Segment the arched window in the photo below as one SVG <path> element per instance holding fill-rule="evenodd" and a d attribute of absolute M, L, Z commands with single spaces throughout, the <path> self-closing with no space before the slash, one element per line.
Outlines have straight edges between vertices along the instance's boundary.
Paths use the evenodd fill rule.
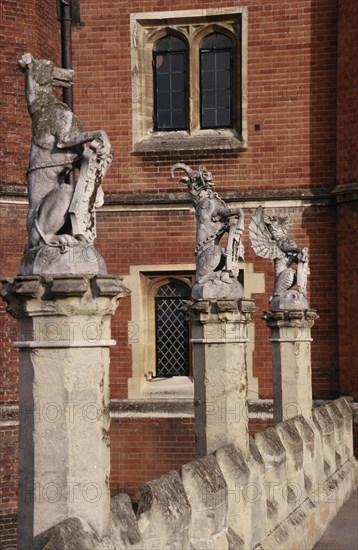
<path fill-rule="evenodd" d="M 181 376 L 189 376 L 189 333 L 188 322 L 183 312 L 179 310 L 183 300 L 188 299 L 190 292 L 189 287 L 179 282 L 164 284 L 157 290 L 155 298 L 156 330 L 156 377 Z"/>
<path fill-rule="evenodd" d="M 234 122 L 233 103 L 233 53 L 234 49 L 232 40 L 227 36 L 221 33 L 215 32 L 205 37 L 201 43 L 200 48 L 200 84 L 201 106 L 201 129 L 233 127 Z"/>
<path fill-rule="evenodd" d="M 155 45 L 153 51 L 154 93 L 154 129 L 158 131 L 179 130 L 187 129 L 187 90 L 188 86 L 187 71 L 187 47 L 184 41 L 176 36 L 170 35 L 159 40 Z"/>

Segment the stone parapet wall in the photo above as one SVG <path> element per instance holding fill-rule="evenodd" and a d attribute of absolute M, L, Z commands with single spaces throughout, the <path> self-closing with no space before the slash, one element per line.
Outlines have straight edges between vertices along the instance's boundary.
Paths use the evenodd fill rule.
<path fill-rule="evenodd" d="M 85 540 L 86 548 L 107 549 L 189 549 L 193 550 L 210 549 L 236 550 L 252 548 L 265 549 L 309 549 L 313 547 L 358 483 L 358 464 L 353 455 L 352 426 L 352 412 L 346 398 L 340 399 L 313 409 L 312 420 L 308 421 L 300 415 L 257 434 L 250 440 L 250 452 L 245 455 L 237 446 L 228 445 L 207 456 L 185 464 L 179 473 L 171 471 L 143 485 L 136 515 L 127 494 L 116 495 L 112 500 L 111 534 L 100 541 L 87 525 L 79 519 L 72 518 L 48 530 L 46 550 L 60 547 L 68 549 L 75 529 L 81 549 Z"/>

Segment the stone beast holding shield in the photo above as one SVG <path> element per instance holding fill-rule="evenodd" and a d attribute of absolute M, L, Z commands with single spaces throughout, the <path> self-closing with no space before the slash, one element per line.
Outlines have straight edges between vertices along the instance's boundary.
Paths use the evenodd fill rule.
<path fill-rule="evenodd" d="M 27 219 L 28 243 L 26 256 L 22 266 L 22 274 L 37 273 L 34 263 L 39 262 L 39 256 L 33 248 L 44 247 L 58 248 L 57 252 L 41 251 L 41 264 L 52 262 L 51 272 L 68 271 L 63 260 L 59 261 L 58 250 L 63 254 L 71 247 L 75 247 L 82 243 L 91 245 L 96 235 L 95 224 L 95 208 L 103 204 L 102 178 L 110 166 L 112 158 L 110 143 L 105 132 L 101 130 L 87 132 L 83 131 L 80 121 L 65 104 L 54 95 L 53 86 L 69 87 L 72 83 L 73 70 L 57 69 L 50 60 L 34 60 L 30 53 L 26 53 L 19 62 L 19 67 L 25 75 L 25 84 L 27 107 L 32 120 L 32 137 L 29 167 L 27 174 L 28 180 L 29 210 Z M 76 185 L 66 182 L 66 176 L 76 168 L 81 171 Z M 90 147 L 84 147 L 87 142 L 91 142 Z"/>
<path fill-rule="evenodd" d="M 240 299 L 243 295 L 243 288 L 238 279 L 238 262 L 243 259 L 243 248 L 241 240 L 244 226 L 244 217 L 242 208 L 229 208 L 216 192 L 212 191 L 213 183 L 212 174 L 203 166 L 199 166 L 197 171 L 182 163 L 177 163 L 171 167 L 170 173 L 173 178 L 175 170 L 183 170 L 188 175 L 181 179 L 180 183 L 187 186 L 190 198 L 195 208 L 195 214 L 197 223 L 195 252 L 196 258 L 196 281 L 192 289 L 192 299 Z M 224 233 L 228 233 L 228 239 L 225 249 L 219 245 Z"/>

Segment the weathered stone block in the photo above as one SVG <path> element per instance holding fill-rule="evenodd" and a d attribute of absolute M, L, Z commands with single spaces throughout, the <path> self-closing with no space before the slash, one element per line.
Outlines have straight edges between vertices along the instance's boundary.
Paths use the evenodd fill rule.
<path fill-rule="evenodd" d="M 287 517 L 272 531 L 261 541 L 259 548 L 263 550 L 284 550 L 288 549 L 305 550 L 313 548 L 324 532 L 343 504 L 351 494 L 355 486 L 352 480 L 354 476 L 354 472 L 358 472 L 357 463 L 353 458 L 353 461 L 349 461 L 341 468 L 328 480 L 319 486 L 319 492 L 318 490 L 307 499 Z M 345 480 L 351 480 L 350 486 Z"/>
<path fill-rule="evenodd" d="M 228 546 L 228 550 L 245 550 L 246 547 L 242 539 L 232 530 L 230 526 L 229 525 L 226 537 L 227 538 Z"/>
<path fill-rule="evenodd" d="M 324 474 L 324 478 L 326 479 L 336 471 L 335 443 L 334 428 L 332 421 L 327 411 L 322 407 L 317 407 L 312 410 L 312 418 L 320 434 L 322 443 L 323 468 Z"/>
<path fill-rule="evenodd" d="M 342 397 L 334 402 L 340 411 L 343 416 L 344 422 L 344 427 L 343 434 L 344 444 L 346 447 L 346 452 L 349 459 L 353 454 L 353 414 L 352 409 L 349 403 L 346 398 Z"/>
<path fill-rule="evenodd" d="M 252 548 L 263 536 L 265 531 L 266 521 L 266 495 L 264 485 L 264 468 L 261 457 L 256 447 L 256 452 L 260 457 L 262 463 L 257 464 L 257 460 L 250 455 L 245 455 L 233 445 L 229 445 L 219 449 L 216 453 L 216 457 L 228 487 L 228 523 L 231 530 L 239 536 L 243 543 L 243 548 Z M 255 444 L 250 440 L 251 451 Z"/>
<path fill-rule="evenodd" d="M 346 462 L 349 458 L 343 439 L 344 422 L 344 418 L 338 407 L 336 406 L 335 402 L 330 402 L 323 406 L 328 413 L 330 417 L 333 424 L 334 429 L 335 447 L 335 455 L 336 465 L 337 469 Z"/>
<path fill-rule="evenodd" d="M 178 473 L 174 471 L 170 472 L 144 484 L 141 488 L 141 495 L 137 515 L 139 528 L 142 538 L 141 545 L 141 549 L 171 549 L 184 550 L 189 549 L 189 528 L 191 516 L 191 510 L 189 502 L 185 492 L 183 484 Z"/>
<path fill-rule="evenodd" d="M 20 422 L 19 460 L 20 464 L 19 481 L 19 511 L 21 540 L 27 540 L 27 548 L 31 548 L 29 538 L 32 534 L 37 535 L 69 517 L 81 517 L 94 527 L 99 536 L 103 536 L 108 530 L 110 501 L 109 484 L 110 458 L 109 453 L 109 417 L 107 408 L 109 400 L 108 384 L 109 353 L 107 348 L 30 349 L 21 353 L 20 368 L 20 401 L 23 405 Z"/>
<path fill-rule="evenodd" d="M 248 461 L 241 451 L 233 445 L 228 445 L 216 451 L 215 455 L 226 482 L 228 489 L 228 523 L 231 528 L 243 541 L 245 546 L 249 546 L 251 526 L 250 501 L 248 503 L 248 496 L 250 476 Z"/>
<path fill-rule="evenodd" d="M 254 439 L 265 465 L 265 487 L 267 502 L 267 509 L 268 529 L 272 529 L 288 514 L 288 505 L 285 497 L 287 476 L 286 471 L 286 453 L 278 434 L 274 428 L 270 428 L 262 432 L 255 434 Z"/>
<path fill-rule="evenodd" d="M 140 532 L 136 517 L 133 510 L 131 500 L 127 494 L 118 494 L 111 498 L 110 535 L 97 546 L 97 550 L 142 550 L 143 546 Z"/>
<path fill-rule="evenodd" d="M 306 496 L 304 479 L 303 462 L 303 442 L 292 418 L 275 426 L 286 452 L 286 465 L 287 483 L 284 497 L 288 503 L 289 509 L 293 510 L 299 506 Z"/>
<path fill-rule="evenodd" d="M 182 467 L 181 474 L 183 483 L 192 511 L 191 521 L 189 529 L 190 545 L 196 550 L 203 549 L 228 549 L 228 543 L 226 535 L 228 527 L 228 520 L 227 518 L 228 508 L 227 485 L 214 455 L 209 455 L 201 459 L 190 462 Z"/>
<path fill-rule="evenodd" d="M 292 420 L 302 439 L 303 464 L 304 480 L 304 488 L 306 497 L 308 497 L 315 483 L 318 479 L 322 482 L 323 478 L 318 476 L 322 475 L 317 473 L 316 464 L 317 454 L 320 456 L 321 472 L 323 463 L 321 444 L 314 445 L 316 436 L 312 425 L 301 415 L 300 415 L 292 419 Z"/>
<path fill-rule="evenodd" d="M 50 528 L 45 534 L 44 543 L 44 547 L 42 544 L 37 548 L 43 548 L 43 550 L 94 550 L 98 549 L 99 539 L 93 532 L 86 522 L 78 518 L 67 518 L 67 519 Z"/>
<path fill-rule="evenodd" d="M 254 439 L 255 438 L 250 437 L 249 445 L 250 452 L 249 456 L 250 478 L 250 482 L 255 493 L 252 495 L 251 510 L 251 523 L 252 527 L 251 532 L 251 544 L 253 548 L 262 539 L 267 531 L 267 505 L 265 483 L 265 464 Z"/>
<path fill-rule="evenodd" d="M 75 246 L 68 247 L 65 254 L 60 247 L 47 246 L 42 245 L 31 248 L 23 257 L 20 266 L 20 273 L 24 276 L 36 274 L 45 274 L 49 275 L 64 274 L 87 274 L 91 276 L 99 274 L 106 274 L 107 270 L 105 262 L 100 253 L 91 245 L 87 243 L 77 242 Z"/>

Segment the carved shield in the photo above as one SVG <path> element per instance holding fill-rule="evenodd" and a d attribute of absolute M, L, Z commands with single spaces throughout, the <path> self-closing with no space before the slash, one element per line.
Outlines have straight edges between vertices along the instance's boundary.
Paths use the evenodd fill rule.
<path fill-rule="evenodd" d="M 103 205 L 103 192 L 101 187 L 101 182 L 111 163 L 113 156 L 111 152 L 109 141 L 106 143 L 94 140 L 89 147 L 85 149 L 82 159 L 80 173 L 75 189 L 69 210 L 72 225 L 73 235 L 78 236 L 82 236 L 86 242 L 92 243 L 96 237 L 96 217 L 95 208 Z"/>
<path fill-rule="evenodd" d="M 307 279 L 309 272 L 308 252 L 308 248 L 303 248 L 301 255 L 302 256 L 298 263 L 297 272 L 297 284 L 300 290 L 300 292 L 306 295 L 307 289 Z"/>

